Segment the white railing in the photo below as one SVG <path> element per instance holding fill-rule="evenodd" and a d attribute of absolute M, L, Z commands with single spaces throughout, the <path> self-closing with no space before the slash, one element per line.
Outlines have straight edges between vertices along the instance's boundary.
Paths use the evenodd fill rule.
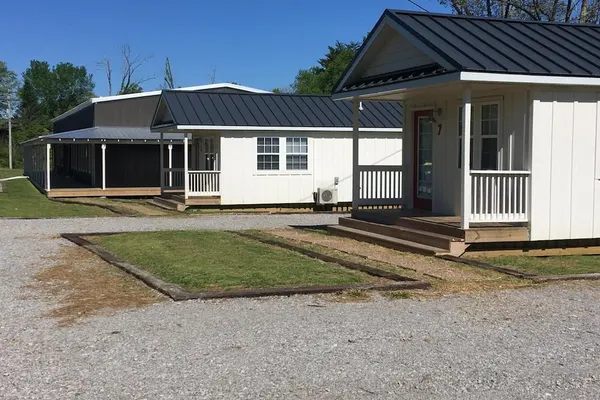
<path fill-rule="evenodd" d="M 402 166 L 367 166 L 359 165 L 358 167 L 360 188 L 359 193 L 359 205 L 396 205 L 402 203 Z"/>
<path fill-rule="evenodd" d="M 529 218 L 528 202 L 530 181 L 530 171 L 489 171 L 471 171 L 471 222 L 527 222 Z"/>
<path fill-rule="evenodd" d="M 170 189 L 184 189 L 184 168 L 164 168 L 163 170 L 164 178 L 164 182 L 165 188 Z"/>
<path fill-rule="evenodd" d="M 213 196 L 220 195 L 220 171 L 188 171 L 189 181 L 189 189 L 188 196 Z"/>

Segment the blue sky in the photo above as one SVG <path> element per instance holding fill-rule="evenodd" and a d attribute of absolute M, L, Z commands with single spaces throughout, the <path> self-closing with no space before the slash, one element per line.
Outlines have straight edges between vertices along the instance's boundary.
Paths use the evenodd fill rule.
<path fill-rule="evenodd" d="M 106 79 L 95 63 L 106 57 L 112 59 L 116 70 L 119 64 L 119 49 L 122 44 L 130 44 L 133 53 L 150 54 L 154 57 L 145 65 L 139 75 L 157 77 L 143 85 L 145 90 L 155 90 L 162 82 L 162 72 L 165 56 L 169 57 L 177 86 L 189 86 L 209 83 L 209 72 L 216 66 L 216 80 L 220 82 L 234 82 L 268 90 L 289 85 L 299 69 L 310 67 L 326 52 L 327 46 L 338 40 L 344 41 L 357 40 L 367 34 L 386 7 L 413 10 L 419 9 L 405 0 L 312 0 L 294 1 L 278 0 L 232 1 L 180 0 L 105 0 L 99 1 L 65 0 L 6 0 L 2 14 L 12 16 L 2 20 L 3 39 L 0 43 L 0 59 L 8 63 L 9 68 L 20 73 L 26 69 L 31 59 L 45 60 L 52 64 L 64 61 L 86 66 L 94 76 L 97 95 L 108 95 Z M 421 0 L 417 3 L 433 12 L 449 12 L 433 0 Z"/>

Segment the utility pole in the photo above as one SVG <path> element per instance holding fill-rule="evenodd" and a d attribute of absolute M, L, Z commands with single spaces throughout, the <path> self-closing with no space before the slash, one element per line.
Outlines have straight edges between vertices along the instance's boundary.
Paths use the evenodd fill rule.
<path fill-rule="evenodd" d="M 13 169 L 12 152 L 13 151 L 12 146 L 12 114 L 11 103 L 12 103 L 10 95 L 9 94 L 8 101 L 8 135 L 9 157 L 9 169 Z"/>

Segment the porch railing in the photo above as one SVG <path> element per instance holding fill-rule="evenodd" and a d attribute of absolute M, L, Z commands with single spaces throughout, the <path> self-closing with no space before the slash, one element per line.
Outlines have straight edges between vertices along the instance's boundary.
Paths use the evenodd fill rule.
<path fill-rule="evenodd" d="M 220 171 L 188 171 L 189 183 L 189 189 L 188 196 L 215 196 L 220 195 Z"/>
<path fill-rule="evenodd" d="M 402 203 L 402 166 L 370 166 L 358 165 L 360 187 L 358 205 L 396 205 Z"/>
<path fill-rule="evenodd" d="M 163 168 L 164 180 L 164 184 L 167 189 L 179 189 L 184 190 L 184 168 Z"/>
<path fill-rule="evenodd" d="M 530 180 L 530 171 L 489 171 L 471 171 L 471 222 L 527 222 L 529 219 L 528 201 Z"/>

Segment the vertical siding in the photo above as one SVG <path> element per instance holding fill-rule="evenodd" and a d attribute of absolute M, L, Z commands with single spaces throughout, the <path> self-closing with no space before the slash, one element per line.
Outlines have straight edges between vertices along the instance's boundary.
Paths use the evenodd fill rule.
<path fill-rule="evenodd" d="M 349 133 L 322 133 L 302 134 L 296 133 L 281 133 L 277 134 L 271 133 L 258 134 L 254 133 L 221 133 L 221 203 L 225 205 L 278 204 L 313 203 L 313 193 L 319 187 L 333 187 L 334 177 L 339 177 L 338 194 L 338 202 L 350 202 L 352 194 L 352 140 Z M 256 136 L 271 137 L 280 137 L 280 146 L 285 146 L 285 137 L 308 137 L 309 152 L 308 156 L 309 164 L 308 171 L 297 172 L 275 171 L 269 172 L 256 170 Z M 402 165 L 402 140 L 400 135 L 384 134 L 377 134 L 377 138 L 363 134 L 359 144 L 360 148 L 359 162 L 368 165 Z M 283 154 L 280 158 L 280 166 L 286 164 Z"/>
<path fill-rule="evenodd" d="M 595 154 L 595 165 L 594 198 L 593 221 L 593 236 L 597 238 L 600 237 L 600 93 L 597 93 L 597 104 L 598 104 L 596 112 L 596 131 Z"/>
<path fill-rule="evenodd" d="M 536 93 L 533 109 L 532 178 L 531 240 L 568 239 L 598 237 L 593 221 L 595 212 L 598 208 L 598 199 L 594 193 L 596 184 L 594 166 L 597 161 L 596 150 L 598 123 L 598 99 L 596 93 L 557 90 L 553 92 L 545 91 Z"/>

